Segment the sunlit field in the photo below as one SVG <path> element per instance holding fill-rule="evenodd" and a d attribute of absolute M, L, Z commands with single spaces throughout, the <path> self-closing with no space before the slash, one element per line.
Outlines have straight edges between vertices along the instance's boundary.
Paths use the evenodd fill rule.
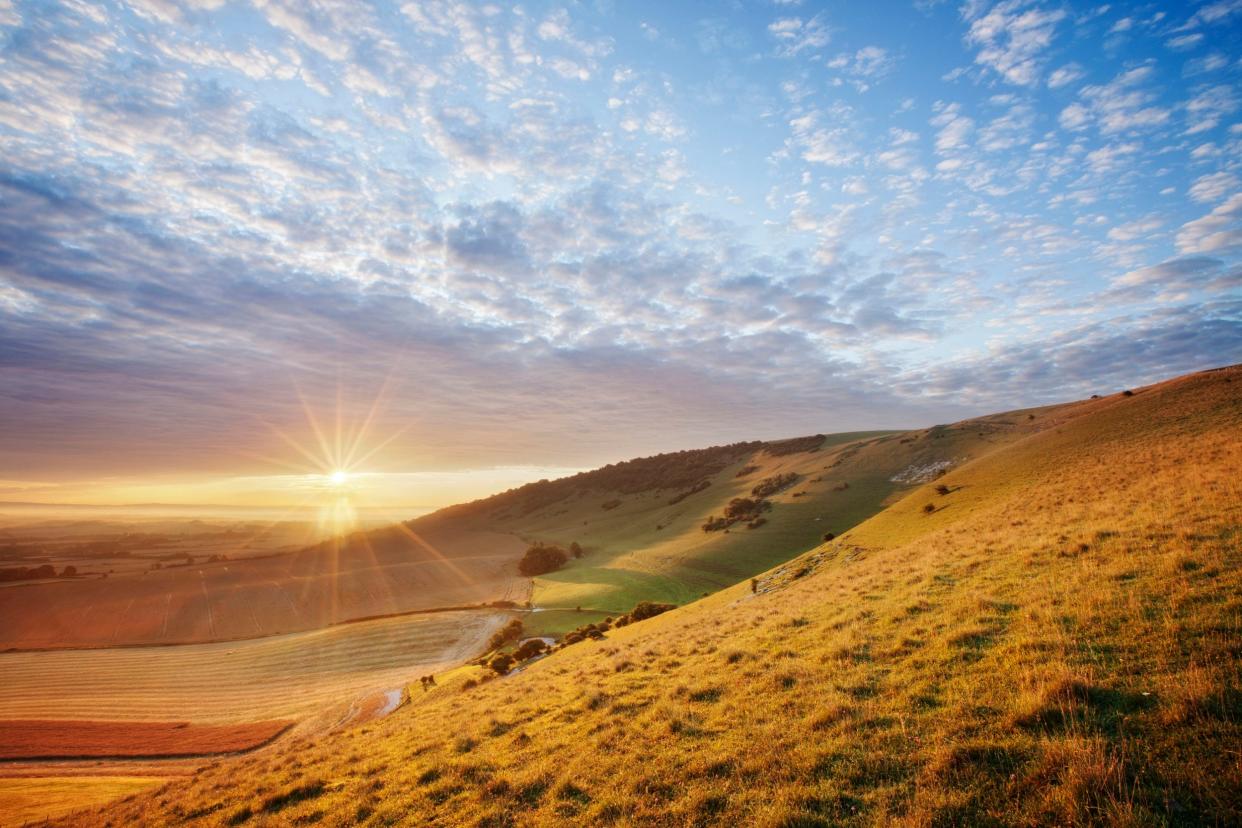
<path fill-rule="evenodd" d="M 0 0 L 0 828 L 388 828 L 889 828 L 1191 828 L 1242 823 L 1242 0 L 625 1 L 323 0 Z"/>
<path fill-rule="evenodd" d="M 1242 443 L 1242 371 L 1233 368 L 1059 409 L 1032 434 L 961 467 L 913 491 L 865 523 L 767 575 L 672 612 L 566 648 L 514 674 L 464 689 L 468 670 L 375 726 L 230 765 L 79 821 L 94 825 L 145 817 L 173 823 L 196 813 L 217 824 L 379 822 L 522 824 L 600 823 L 681 824 L 703 822 L 768 825 L 1021 822 L 1139 824 L 1167 819 L 1226 824 L 1241 818 L 1242 777 L 1230 751 L 1239 738 L 1237 643 L 1242 626 L 1237 537 L 1242 516 Z"/>

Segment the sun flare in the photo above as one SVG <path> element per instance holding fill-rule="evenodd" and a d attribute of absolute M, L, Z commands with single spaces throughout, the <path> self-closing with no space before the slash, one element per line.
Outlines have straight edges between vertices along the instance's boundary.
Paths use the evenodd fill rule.
<path fill-rule="evenodd" d="M 343 487 L 348 481 L 348 473 L 343 470 L 335 470 L 327 475 L 329 484 L 335 487 Z"/>

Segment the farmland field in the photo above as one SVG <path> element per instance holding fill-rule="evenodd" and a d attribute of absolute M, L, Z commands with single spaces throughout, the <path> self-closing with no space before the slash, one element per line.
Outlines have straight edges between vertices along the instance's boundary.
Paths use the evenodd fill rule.
<path fill-rule="evenodd" d="M 276 719 L 305 719 L 335 707 L 347 707 L 362 694 L 404 686 L 422 674 L 454 664 L 474 654 L 507 616 L 504 612 L 460 611 L 374 620 L 313 631 L 239 642 L 176 646 L 0 653 L 0 707 L 6 719 L 189 721 L 200 723 L 242 723 Z"/>
<path fill-rule="evenodd" d="M 0 653 L 0 709 L 5 719 L 0 726 L 0 826 L 50 817 L 136 792 L 168 777 L 193 773 L 203 760 L 172 758 L 181 755 L 246 749 L 280 736 L 289 720 L 295 720 L 294 733 L 318 733 L 391 711 L 390 701 L 420 676 L 454 666 L 482 649 L 489 635 L 510 617 L 510 613 L 477 610 L 410 615 L 344 624 L 320 630 L 230 643 Z M 70 756 L 83 757 L 72 761 L 34 761 L 33 756 Z M 134 756 L 169 756 L 161 760 L 123 758 Z"/>
<path fill-rule="evenodd" d="M 286 720 L 267 721 L 233 725 L 227 724 L 206 725 L 183 722 L 140 722 L 41 720 L 0 720 L 0 760 L 90 758 L 134 758 L 177 757 L 238 752 L 251 749 L 274 739 L 294 723 Z"/>
<path fill-rule="evenodd" d="M 230 558 L 120 573 L 108 578 L 59 578 L 51 581 L 9 584 L 0 589 L 0 649 L 103 647 L 144 644 L 176 644 L 237 640 L 321 628 L 344 621 L 433 608 L 465 606 L 503 599 L 526 600 L 527 582 L 518 578 L 513 563 L 521 553 L 521 541 L 509 535 L 468 530 L 415 533 L 400 525 L 288 552 L 238 559 Z"/>

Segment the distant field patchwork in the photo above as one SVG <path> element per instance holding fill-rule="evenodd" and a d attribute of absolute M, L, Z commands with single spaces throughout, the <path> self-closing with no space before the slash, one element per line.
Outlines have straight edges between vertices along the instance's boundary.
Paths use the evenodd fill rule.
<path fill-rule="evenodd" d="M 12 584 L 0 589 L 0 650 L 199 643 L 236 640 L 315 629 L 350 620 L 427 609 L 472 605 L 501 599 L 526 600 L 528 585 L 516 572 L 515 563 L 523 547 L 517 538 L 504 534 L 463 529 L 439 533 L 414 533 L 399 525 L 379 532 L 354 535 L 339 543 L 327 543 L 290 553 L 248 559 L 207 562 L 106 578 L 65 579 L 44 583 Z"/>
<path fill-rule="evenodd" d="M 421 675 L 468 658 L 483 647 L 490 634 L 508 618 L 504 612 L 462 611 L 376 620 L 315 631 L 240 642 L 177 646 L 0 653 L 0 708 L 5 719 L 107 721 L 192 721 L 196 723 L 244 723 L 277 719 L 304 719 L 335 707 L 346 707 L 367 693 L 401 687 Z"/>

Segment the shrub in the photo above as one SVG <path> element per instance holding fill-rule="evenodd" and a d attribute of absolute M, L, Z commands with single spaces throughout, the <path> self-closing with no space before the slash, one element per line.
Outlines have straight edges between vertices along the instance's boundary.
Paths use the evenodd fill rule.
<path fill-rule="evenodd" d="M 935 487 L 935 491 L 940 495 L 944 496 L 949 494 L 951 490 L 950 490 L 948 486 L 944 484 L 940 484 Z"/>
<path fill-rule="evenodd" d="M 642 601 L 636 605 L 634 609 L 629 614 L 631 621 L 640 621 L 663 613 L 673 609 L 677 606 L 669 603 L 659 603 L 647 601 Z"/>
<path fill-rule="evenodd" d="M 748 464 L 738 471 L 738 472 L 734 477 L 739 478 L 749 475 L 758 470 L 758 465 L 750 465 Z"/>
<path fill-rule="evenodd" d="M 728 527 L 737 522 L 742 521 L 752 522 L 761 521 L 755 525 L 762 525 L 766 520 L 761 518 L 761 514 L 771 508 L 771 503 L 765 499 L 739 498 L 733 498 L 725 508 L 723 517 L 718 518 L 714 516 L 710 517 L 702 526 L 703 531 L 708 532 L 722 530 L 728 531 Z"/>
<path fill-rule="evenodd" d="M 535 544 L 528 548 L 518 565 L 519 572 L 523 575 L 531 577 L 543 574 L 557 570 L 567 562 L 568 558 L 567 554 L 559 547 L 540 544 Z"/>
<path fill-rule="evenodd" d="M 580 544 L 575 541 L 570 543 L 569 551 L 575 559 L 579 559 L 583 557 L 584 551 Z"/>
<path fill-rule="evenodd" d="M 747 525 L 747 529 L 755 529 L 760 527 L 768 521 L 765 517 L 759 516 L 750 521 Z"/>
<path fill-rule="evenodd" d="M 606 511 L 614 509 L 620 506 L 622 502 L 620 499 L 614 499 L 605 502 L 601 504 L 601 508 Z"/>
<path fill-rule="evenodd" d="M 823 434 L 810 435 L 812 436 L 782 440 L 767 443 L 765 447 L 766 452 L 773 456 L 781 456 L 798 453 L 815 451 L 821 446 L 825 438 Z"/>
<path fill-rule="evenodd" d="M 488 649 L 493 650 L 497 649 L 512 641 L 517 640 L 521 635 L 523 631 L 523 624 L 521 620 L 517 619 L 513 619 L 498 631 L 493 634 L 488 644 Z"/>
<path fill-rule="evenodd" d="M 1131 390 L 1126 389 L 1128 390 L 1123 391 L 1123 396 L 1128 397 L 1132 397 L 1135 393 Z"/>
<path fill-rule="evenodd" d="M 825 542 L 831 541 L 835 539 L 835 534 L 831 532 L 827 532 L 823 534 L 822 539 Z"/>
<path fill-rule="evenodd" d="M 934 504 L 928 503 L 923 508 L 923 512 L 926 514 L 930 514 L 936 511 L 936 508 Z"/>
<path fill-rule="evenodd" d="M 676 495 L 668 501 L 668 505 L 674 505 L 680 502 L 686 498 L 711 486 L 711 480 L 703 479 L 690 488 Z"/>
<path fill-rule="evenodd" d="M 544 652 L 547 648 L 545 642 L 537 638 L 533 638 L 522 643 L 513 653 L 514 658 L 519 661 L 525 661 Z"/>
<path fill-rule="evenodd" d="M 499 654 L 490 661 L 488 666 L 496 673 L 502 675 L 507 673 L 512 667 L 514 663 L 514 657 L 508 654 Z"/>
<path fill-rule="evenodd" d="M 766 478 L 752 488 L 751 494 L 759 498 L 763 498 L 788 488 L 799 479 L 799 474 L 792 472 Z"/>

